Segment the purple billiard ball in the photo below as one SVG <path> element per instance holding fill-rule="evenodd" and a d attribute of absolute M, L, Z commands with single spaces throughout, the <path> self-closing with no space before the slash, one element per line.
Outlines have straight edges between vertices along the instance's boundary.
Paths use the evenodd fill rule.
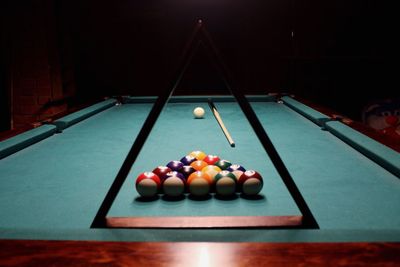
<path fill-rule="evenodd" d="M 192 166 L 183 166 L 180 170 L 179 172 L 184 175 L 186 179 L 190 176 L 189 175 L 196 171 Z"/>
<path fill-rule="evenodd" d="M 170 161 L 166 166 L 172 170 L 173 171 L 178 171 L 185 165 L 180 161 L 172 160 L 174 161 Z"/>
<path fill-rule="evenodd" d="M 161 176 L 162 181 L 164 181 L 168 178 L 174 176 L 179 178 L 183 180 L 186 180 L 184 175 L 181 173 L 176 171 L 173 171 L 169 172 L 162 177 Z"/>
<path fill-rule="evenodd" d="M 196 161 L 196 158 L 192 156 L 188 156 L 190 155 L 183 157 L 180 161 L 186 166 L 191 164 L 192 162 Z"/>

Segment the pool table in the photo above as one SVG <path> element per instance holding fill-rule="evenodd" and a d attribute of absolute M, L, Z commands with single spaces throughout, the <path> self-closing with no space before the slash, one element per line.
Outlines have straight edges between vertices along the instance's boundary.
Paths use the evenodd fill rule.
<path fill-rule="evenodd" d="M 178 259 L 185 259 L 187 264 L 194 261 L 208 265 L 214 261 L 242 265 L 259 262 L 324 264 L 328 261 L 335 264 L 358 262 L 394 265 L 400 260 L 400 154 L 358 132 L 339 121 L 315 110 L 290 96 L 245 96 L 290 176 L 285 178 L 255 132 L 253 122 L 249 121 L 233 96 L 211 96 L 226 126 L 235 142 L 235 147 L 230 146 L 207 104 L 208 96 L 172 96 L 164 107 L 137 155 L 133 159 L 127 175 L 121 178 L 121 168 L 155 102 L 155 97 L 125 97 L 119 100 L 111 98 L 47 124 L 0 142 L 0 248 L 0 264 L 18 265 L 39 262 L 50 264 L 61 260 L 79 265 L 123 262 L 176 264 Z M 237 194 L 229 198 L 222 198 L 212 194 L 207 198 L 197 199 L 187 194 L 178 198 L 169 198 L 162 195 L 148 200 L 140 197 L 135 189 L 135 179 L 140 173 L 181 158 L 194 150 L 200 150 L 260 172 L 265 185 L 259 195 L 252 198 Z M 195 119 L 191 111 L 200 105 L 207 111 L 203 119 Z M 104 215 L 104 225 L 94 223 L 100 212 Z M 315 224 L 305 224 L 307 216 L 315 220 Z M 121 184 L 115 188 L 116 176 Z M 284 180 L 291 179 L 292 186 Z"/>

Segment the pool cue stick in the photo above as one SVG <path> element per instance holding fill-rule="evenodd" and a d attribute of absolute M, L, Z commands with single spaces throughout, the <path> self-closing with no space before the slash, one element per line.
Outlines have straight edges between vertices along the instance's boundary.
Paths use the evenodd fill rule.
<path fill-rule="evenodd" d="M 235 144 L 232 138 L 224 124 L 220 115 L 217 109 L 211 99 L 208 99 L 208 103 L 213 114 L 221 128 L 231 147 L 235 147 Z"/>

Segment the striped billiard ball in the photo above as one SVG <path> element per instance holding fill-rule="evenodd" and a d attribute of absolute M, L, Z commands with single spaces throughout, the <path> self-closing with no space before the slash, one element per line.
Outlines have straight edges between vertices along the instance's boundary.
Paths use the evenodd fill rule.
<path fill-rule="evenodd" d="M 209 194 L 212 184 L 212 180 L 207 174 L 203 173 L 200 171 L 196 171 L 189 176 L 187 182 L 187 186 L 188 184 L 190 194 L 194 196 L 199 197 L 205 196 Z"/>
<path fill-rule="evenodd" d="M 228 196 L 232 195 L 236 192 L 236 188 L 237 180 L 235 175 L 231 172 L 225 170 L 220 172 L 214 177 L 215 189 L 217 194 L 223 196 Z"/>
<path fill-rule="evenodd" d="M 238 181 L 238 185 L 239 189 L 243 194 L 251 196 L 256 195 L 262 190 L 263 186 L 263 180 L 261 175 L 257 172 L 253 170 L 246 170 L 240 177 Z"/>
<path fill-rule="evenodd" d="M 185 178 L 180 177 L 176 176 L 168 176 L 164 181 L 162 185 L 164 194 L 171 197 L 176 197 L 181 196 L 184 192 L 186 184 L 186 182 Z"/>
<path fill-rule="evenodd" d="M 155 197 L 160 190 L 161 186 L 161 181 L 159 177 L 155 174 L 152 172 L 143 172 L 145 173 L 141 173 L 137 178 L 135 184 L 137 192 L 143 197 Z"/>

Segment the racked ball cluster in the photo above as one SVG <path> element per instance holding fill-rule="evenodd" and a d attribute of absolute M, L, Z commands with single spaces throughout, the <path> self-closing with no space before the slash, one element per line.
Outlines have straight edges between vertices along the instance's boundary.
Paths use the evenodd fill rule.
<path fill-rule="evenodd" d="M 179 161 L 175 160 L 171 161 L 164 166 L 158 166 L 151 172 L 145 172 L 140 174 L 136 180 L 136 191 L 143 197 L 153 197 L 159 194 L 164 194 L 171 197 L 177 197 L 189 192 L 192 196 L 199 197 L 206 196 L 212 192 L 220 196 L 228 197 L 240 192 L 245 195 L 252 196 L 259 194 L 263 186 L 263 180 L 260 174 L 253 170 L 246 170 L 243 166 L 221 159 L 217 156 L 213 155 L 207 155 L 201 151 L 193 151 Z"/>

